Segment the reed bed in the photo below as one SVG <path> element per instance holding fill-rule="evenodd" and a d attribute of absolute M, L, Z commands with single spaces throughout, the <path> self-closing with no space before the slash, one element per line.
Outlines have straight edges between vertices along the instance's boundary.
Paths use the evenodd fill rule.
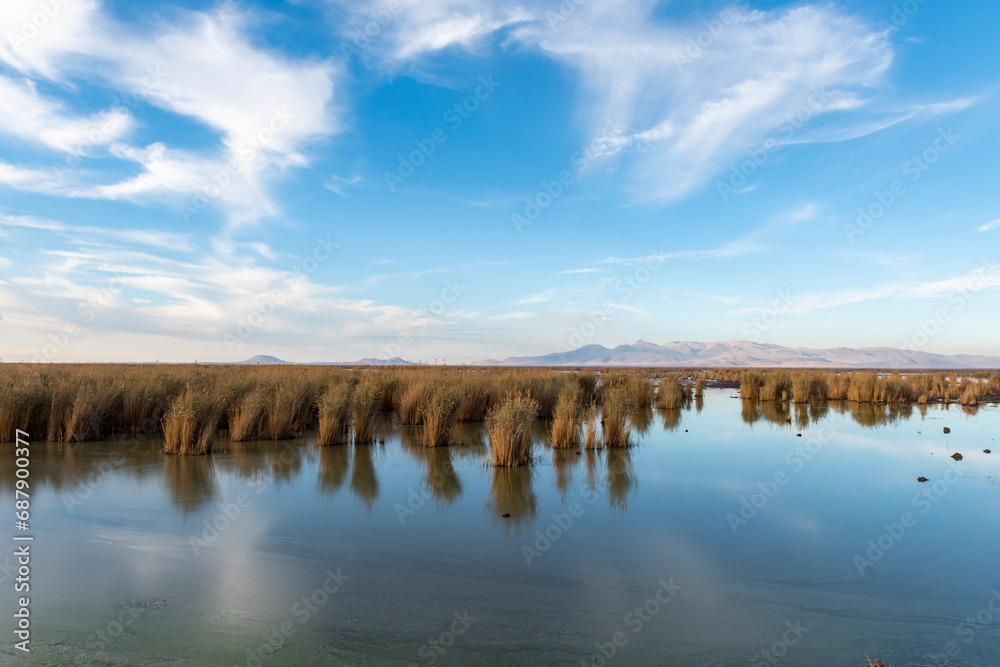
<path fill-rule="evenodd" d="M 539 411 L 538 403 L 534 399 L 520 394 L 509 396 L 489 413 L 486 421 L 492 456 L 493 466 L 510 467 L 530 464 L 532 458 L 532 428 Z"/>
<path fill-rule="evenodd" d="M 430 442 L 446 443 L 453 423 L 483 421 L 511 396 L 519 395 L 537 404 L 536 418 L 550 420 L 554 446 L 577 446 L 580 421 L 584 421 L 583 440 L 597 446 L 617 442 L 647 424 L 640 410 L 652 405 L 674 411 L 686 406 L 689 399 L 703 394 L 707 383 L 739 388 L 741 398 L 756 402 L 820 405 L 828 401 L 883 405 L 958 403 L 969 410 L 988 402 L 1000 402 L 1000 373 L 989 371 L 929 371 L 898 373 L 842 370 L 730 369 L 609 369 L 597 374 L 591 369 L 400 367 L 374 369 L 300 366 L 0 364 L 0 441 L 13 441 L 16 429 L 28 432 L 34 440 L 73 443 L 137 434 L 169 434 L 170 451 L 197 453 L 210 450 L 215 432 L 227 433 L 232 442 L 279 439 L 297 436 L 315 427 L 323 444 L 346 441 L 373 442 L 380 413 L 392 411 L 401 424 L 423 425 Z M 595 424 L 585 418 L 587 405 L 602 407 L 604 433 L 600 438 Z M 747 410 L 748 419 L 766 419 L 793 411 L 758 407 Z M 579 397 L 578 408 L 566 402 L 571 394 Z M 453 388 L 448 397 L 436 394 L 441 387 Z M 653 378 L 661 378 L 655 391 Z"/>

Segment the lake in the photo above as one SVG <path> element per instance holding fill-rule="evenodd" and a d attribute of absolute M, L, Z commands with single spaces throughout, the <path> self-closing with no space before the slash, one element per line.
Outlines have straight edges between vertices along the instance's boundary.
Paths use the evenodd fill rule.
<path fill-rule="evenodd" d="M 734 390 L 710 390 L 703 401 L 683 411 L 648 410 L 637 415 L 636 447 L 626 450 L 553 450 L 543 443 L 545 423 L 538 426 L 533 467 L 496 470 L 485 465 L 488 443 L 482 425 L 458 425 L 456 446 L 430 449 L 419 445 L 419 430 L 383 420 L 381 445 L 316 447 L 309 437 L 286 442 L 230 444 L 227 452 L 198 457 L 163 457 L 158 439 L 75 444 L 32 443 L 32 654 L 13 650 L 13 615 L 2 614 L 4 663 L 62 664 L 633 665 L 866 664 L 865 655 L 902 665 L 996 665 L 1000 658 L 1000 456 L 985 454 L 1000 433 L 1000 411 L 994 404 L 975 411 L 835 405 L 798 409 L 739 401 Z M 14 445 L 1 447 L 5 498 L 13 511 Z M 13 606 L 13 547 L 4 551 L 1 589 Z"/>

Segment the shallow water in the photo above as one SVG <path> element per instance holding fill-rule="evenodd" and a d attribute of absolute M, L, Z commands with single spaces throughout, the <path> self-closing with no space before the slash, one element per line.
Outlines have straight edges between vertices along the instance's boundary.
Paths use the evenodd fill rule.
<path fill-rule="evenodd" d="M 0 614 L 3 662 L 49 664 L 343 664 L 358 665 L 527 664 L 724 665 L 781 664 L 862 665 L 866 654 L 900 665 L 1000 665 L 1000 581 L 1000 456 L 984 454 L 1000 433 L 1000 410 L 990 405 L 973 414 L 936 407 L 891 412 L 835 406 L 811 413 L 743 403 L 721 389 L 687 411 L 649 411 L 639 416 L 638 446 L 628 451 L 552 452 L 539 433 L 533 469 L 495 470 L 484 465 L 487 444 L 481 427 L 460 426 L 461 446 L 421 448 L 416 430 L 384 424 L 385 445 L 318 448 L 310 440 L 240 445 L 210 457 L 162 457 L 159 441 L 32 445 L 32 653 L 27 658 L 12 648 L 13 616 Z M 13 451 L 5 444 L 0 457 L 5 503 L 13 510 Z M 0 571 L 5 609 L 13 609 L 12 555 Z"/>

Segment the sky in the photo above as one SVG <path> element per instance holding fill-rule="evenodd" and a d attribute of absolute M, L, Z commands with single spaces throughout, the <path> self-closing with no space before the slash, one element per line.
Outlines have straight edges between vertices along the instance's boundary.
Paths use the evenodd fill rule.
<path fill-rule="evenodd" d="M 799 347 L 888 346 L 940 353 L 1000 354 L 1000 174 L 999 3 L 931 0 L 810 2 L 655 2 L 647 0 L 342 0 L 238 1 L 25 0 L 0 4 L 0 358 L 4 361 L 233 361 L 264 353 L 299 362 L 399 357 L 413 361 L 460 363 L 645 341 L 751 341 Z"/>

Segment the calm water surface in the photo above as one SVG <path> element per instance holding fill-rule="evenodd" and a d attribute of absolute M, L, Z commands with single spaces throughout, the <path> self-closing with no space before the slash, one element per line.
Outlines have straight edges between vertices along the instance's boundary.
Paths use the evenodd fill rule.
<path fill-rule="evenodd" d="M 159 441 L 32 445 L 33 533 L 32 583 L 33 651 L 27 660 L 12 648 L 12 616 L 2 613 L 2 662 L 13 664 L 299 665 L 594 664 L 652 665 L 865 664 L 864 653 L 901 665 L 1000 665 L 1000 571 L 1000 454 L 986 455 L 1000 433 L 1000 410 L 990 405 L 971 415 L 957 408 L 895 411 L 840 407 L 784 412 L 780 406 L 745 404 L 719 389 L 688 411 L 648 411 L 638 416 L 638 445 L 628 451 L 553 452 L 538 434 L 533 469 L 493 470 L 484 464 L 488 449 L 482 428 L 462 425 L 456 436 L 465 444 L 432 450 L 419 446 L 418 431 L 383 423 L 384 445 L 316 447 L 311 440 L 237 445 L 211 457 L 162 457 Z M 13 446 L 0 448 L 5 504 L 13 511 Z M 12 555 L 0 557 L 4 609 L 13 610 Z"/>

